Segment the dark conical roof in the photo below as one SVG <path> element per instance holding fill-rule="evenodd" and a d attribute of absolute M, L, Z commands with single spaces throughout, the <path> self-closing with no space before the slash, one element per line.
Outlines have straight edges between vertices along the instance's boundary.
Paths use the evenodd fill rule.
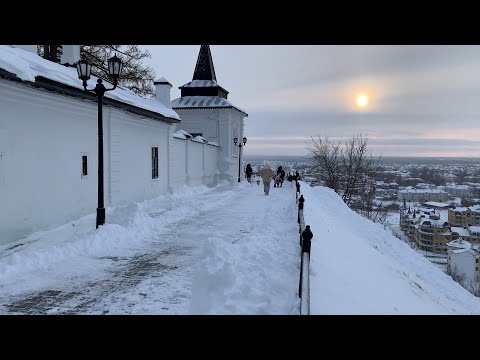
<path fill-rule="evenodd" d="M 210 49 L 209 45 L 201 45 L 197 61 L 192 80 L 207 80 L 216 81 L 216 77 L 213 63 Z"/>
<path fill-rule="evenodd" d="M 222 87 L 217 82 L 214 67 L 209 45 L 201 45 L 192 81 L 180 87 L 181 91 L 181 97 L 190 96 L 216 96 L 227 99 L 228 95 L 228 91 Z"/>

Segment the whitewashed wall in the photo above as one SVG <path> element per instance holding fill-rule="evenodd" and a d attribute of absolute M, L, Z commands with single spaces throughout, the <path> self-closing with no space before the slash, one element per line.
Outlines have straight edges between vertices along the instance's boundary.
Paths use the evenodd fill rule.
<path fill-rule="evenodd" d="M 105 164 L 111 164 L 111 169 L 104 169 L 111 176 L 105 177 L 106 186 L 109 190 L 109 203 L 113 206 L 120 205 L 128 202 L 154 198 L 168 191 L 168 152 L 169 124 L 151 119 L 142 118 L 133 114 L 115 108 L 109 107 L 104 109 L 104 126 L 108 128 L 110 136 L 105 144 L 108 157 L 104 158 Z M 151 147 L 158 147 L 159 159 L 159 175 L 158 179 L 152 179 Z"/>
<path fill-rule="evenodd" d="M 219 173 L 217 177 L 218 180 L 226 180 L 232 182 L 236 182 L 238 175 L 238 146 L 234 145 L 233 139 L 236 135 L 241 141 L 244 135 L 244 114 L 232 108 L 222 108 L 218 109 L 175 109 L 182 119 L 181 123 L 177 125 L 177 130 L 183 130 L 190 133 L 202 133 L 202 136 L 209 141 L 218 143 L 220 147 L 218 155 L 218 165 Z M 241 168 L 243 169 L 243 154 L 242 153 Z M 241 178 L 245 177 L 241 169 Z"/>
<path fill-rule="evenodd" d="M 39 89 L 0 78 L 0 245 L 16 240 L 36 231 L 50 229 L 88 214 L 95 214 L 97 206 L 98 146 L 97 103 Z M 153 198 L 184 185 L 215 185 L 218 179 L 218 146 L 174 138 L 175 125 L 134 114 L 105 104 L 103 108 L 104 132 L 104 195 L 105 207 L 122 205 L 130 202 Z M 159 150 L 159 177 L 152 180 L 151 149 L 155 145 Z M 82 176 L 82 155 L 88 156 L 88 176 Z"/>
<path fill-rule="evenodd" d="M 200 143 L 194 141 L 174 138 L 173 143 L 174 147 L 173 152 L 173 160 L 175 164 L 171 186 L 174 191 L 185 184 L 191 186 L 206 185 L 208 186 L 215 185 L 217 181 L 217 160 L 218 146 Z"/>
<path fill-rule="evenodd" d="M 97 206 L 98 142 L 97 123 L 97 103 L 34 88 L 6 80 L 0 81 L 0 244 L 11 242 L 39 230 L 47 230 L 85 215 L 95 213 Z M 173 178 L 177 183 L 194 185 L 203 183 L 210 185 L 215 183 L 217 156 L 218 147 L 189 141 L 189 143 L 173 138 L 174 125 L 143 117 L 104 104 L 104 186 L 105 206 L 116 206 L 130 202 L 153 198 L 174 189 Z M 151 146 L 159 146 L 159 179 L 151 179 Z M 82 176 L 82 155 L 88 155 L 88 176 Z"/>
<path fill-rule="evenodd" d="M 2 153 L 2 180 L 0 186 L 0 244 L 6 243 L 37 230 L 50 228 L 95 211 L 96 207 L 97 171 L 97 109 L 95 103 L 77 100 L 70 97 L 54 95 L 50 92 L 31 88 L 14 82 L 0 80 L 0 153 Z M 88 155 L 88 176 L 82 178 L 82 155 Z"/>
<path fill-rule="evenodd" d="M 468 252 L 454 253 L 452 252 L 450 255 L 450 263 L 452 270 L 456 267 L 456 271 L 460 274 L 465 274 L 465 282 L 468 283 L 474 280 L 475 262 L 475 257 Z"/>
<path fill-rule="evenodd" d="M 204 155 L 204 178 L 203 183 L 208 186 L 217 184 L 218 167 L 217 169 L 217 159 L 219 152 L 219 147 L 210 145 L 203 145 Z"/>

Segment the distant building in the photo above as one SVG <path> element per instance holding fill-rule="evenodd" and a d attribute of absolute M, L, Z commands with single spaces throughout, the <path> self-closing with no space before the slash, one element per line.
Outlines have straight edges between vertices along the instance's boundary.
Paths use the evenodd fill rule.
<path fill-rule="evenodd" d="M 209 142 L 213 142 L 219 145 L 217 164 L 219 172 L 218 179 L 232 181 L 232 174 L 238 173 L 240 149 L 234 142 L 235 137 L 240 144 L 244 135 L 244 118 L 248 116 L 246 112 L 233 104 L 227 99 L 229 92 L 217 83 L 212 56 L 208 45 L 201 45 L 192 81 L 179 87 L 182 96 L 172 101 L 172 108 L 180 115 L 182 122 L 176 127 L 190 133 L 200 135 Z M 243 170 L 239 176 L 244 177 Z"/>
<path fill-rule="evenodd" d="M 448 222 L 440 216 L 440 212 L 434 209 L 416 208 L 415 209 L 407 208 L 405 204 L 400 212 L 400 227 L 409 238 L 412 241 L 416 243 L 418 249 L 434 253 L 439 253 L 446 254 L 447 250 L 446 243 L 459 237 L 458 232 L 452 232 Z"/>
<path fill-rule="evenodd" d="M 431 208 L 436 209 L 441 209 L 445 210 L 449 208 L 450 206 L 450 204 L 449 203 L 430 201 L 426 202 L 424 202 L 424 205 Z"/>
<path fill-rule="evenodd" d="M 447 270 L 456 272 L 459 275 L 465 275 L 464 283 L 468 284 L 473 281 L 480 282 L 480 273 L 479 269 L 480 263 L 480 255 L 478 246 L 472 245 L 467 241 L 458 238 L 457 240 L 447 243 L 448 248 L 447 265 Z"/>
<path fill-rule="evenodd" d="M 448 209 L 448 220 L 450 224 L 459 226 L 480 225 L 480 205 L 476 205 L 471 207 L 457 207 L 454 209 Z"/>
<path fill-rule="evenodd" d="M 445 191 L 437 189 L 404 189 L 398 191 L 398 201 L 417 202 L 435 201 L 442 202 L 447 201 L 449 196 Z"/>
<path fill-rule="evenodd" d="M 471 186 L 467 185 L 449 184 L 445 186 L 445 191 L 447 192 L 453 197 L 467 198 L 472 196 L 473 194 L 473 190 L 474 190 Z"/>

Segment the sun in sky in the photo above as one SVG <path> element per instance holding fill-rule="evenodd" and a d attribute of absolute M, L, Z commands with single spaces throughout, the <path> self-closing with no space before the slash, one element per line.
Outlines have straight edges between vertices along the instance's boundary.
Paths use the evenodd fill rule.
<path fill-rule="evenodd" d="M 368 107 L 369 103 L 369 96 L 365 93 L 361 93 L 356 96 L 355 102 L 358 108 L 362 108 L 363 109 Z"/>

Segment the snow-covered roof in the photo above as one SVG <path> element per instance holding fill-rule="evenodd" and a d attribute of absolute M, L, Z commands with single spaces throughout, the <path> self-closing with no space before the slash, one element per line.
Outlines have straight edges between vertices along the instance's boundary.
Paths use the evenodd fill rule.
<path fill-rule="evenodd" d="M 173 137 L 176 138 L 185 140 L 190 139 L 193 141 L 206 144 L 215 146 L 219 146 L 218 143 L 212 142 L 210 142 L 201 136 L 198 135 L 194 137 L 189 133 L 183 130 L 179 130 L 173 134 Z"/>
<path fill-rule="evenodd" d="M 36 54 L 8 45 L 0 45 L 0 68 L 15 75 L 22 80 L 28 82 L 35 83 L 38 77 L 42 77 L 72 87 L 83 90 L 83 86 L 82 82 L 78 77 L 76 68 L 64 66 L 45 59 Z M 105 97 L 115 100 L 146 110 L 156 113 L 168 118 L 180 120 L 179 115 L 172 109 L 168 108 L 159 101 L 154 99 L 146 99 L 134 94 L 127 89 L 118 86 L 115 90 L 106 92 Z M 98 78 L 94 76 L 87 82 L 89 88 L 94 88 L 97 82 Z"/>
<path fill-rule="evenodd" d="M 162 77 L 154 81 L 154 84 L 168 84 L 172 86 L 172 84 L 164 77 Z"/>
<path fill-rule="evenodd" d="M 460 184 L 450 184 L 445 187 L 448 189 L 460 189 L 469 190 L 472 188 L 468 185 Z"/>
<path fill-rule="evenodd" d="M 452 250 L 452 253 L 457 254 L 463 253 L 467 253 L 473 256 L 473 257 L 477 257 L 479 256 L 478 252 L 474 249 L 468 248 L 470 249 L 460 249 Z"/>
<path fill-rule="evenodd" d="M 423 203 L 428 206 L 439 207 L 448 207 L 449 205 L 448 203 L 438 202 L 432 201 L 427 202 Z"/>
<path fill-rule="evenodd" d="M 183 139 L 188 139 L 192 137 L 192 135 L 187 132 L 183 130 L 180 130 L 176 132 L 172 135 L 176 138 Z"/>
<path fill-rule="evenodd" d="M 480 205 L 473 205 L 475 206 L 465 207 L 456 207 L 456 208 L 452 210 L 457 212 L 471 211 L 475 211 L 479 212 L 480 210 Z"/>
<path fill-rule="evenodd" d="M 453 226 L 450 228 L 452 232 L 456 232 L 457 233 L 461 236 L 471 237 L 468 231 L 468 230 L 462 227 L 455 227 Z"/>
<path fill-rule="evenodd" d="M 208 141 L 206 139 L 199 135 L 195 136 L 192 140 L 192 141 L 204 143 L 208 143 Z"/>
<path fill-rule="evenodd" d="M 177 108 L 181 109 L 182 108 L 233 108 L 243 113 L 247 116 L 249 115 L 245 111 L 234 105 L 224 98 L 216 96 L 185 96 L 176 99 L 172 101 L 172 108 L 176 109 Z"/>
<path fill-rule="evenodd" d="M 420 225 L 424 225 L 425 222 L 429 222 L 432 226 L 441 228 L 445 226 L 445 221 L 440 219 L 436 220 L 438 219 L 423 218 L 420 222 Z"/>
<path fill-rule="evenodd" d="M 471 247 L 471 243 L 462 239 L 457 239 L 446 243 L 447 246 L 462 249 L 470 249 Z"/>
<path fill-rule="evenodd" d="M 210 80 L 193 80 L 181 86 L 180 88 L 193 87 L 220 87 L 220 86 L 216 81 Z"/>
<path fill-rule="evenodd" d="M 446 193 L 445 191 L 437 189 L 432 189 L 428 188 L 430 189 L 404 189 L 399 191 L 399 193 L 405 194 L 408 193 Z"/>

